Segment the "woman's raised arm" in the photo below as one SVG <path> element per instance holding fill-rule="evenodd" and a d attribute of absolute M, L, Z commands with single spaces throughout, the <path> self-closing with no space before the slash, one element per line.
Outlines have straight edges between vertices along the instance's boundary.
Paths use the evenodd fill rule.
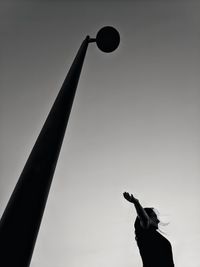
<path fill-rule="evenodd" d="M 135 198 L 131 193 L 131 196 L 128 192 L 124 192 L 123 195 L 126 200 L 134 204 L 138 217 L 139 217 L 141 226 L 146 229 L 149 228 L 150 224 L 150 219 L 148 215 L 144 209 L 139 202 L 139 200 Z"/>

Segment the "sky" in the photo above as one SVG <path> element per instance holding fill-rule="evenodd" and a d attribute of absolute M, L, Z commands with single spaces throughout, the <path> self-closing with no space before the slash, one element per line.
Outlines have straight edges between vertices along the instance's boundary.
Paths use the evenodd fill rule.
<path fill-rule="evenodd" d="M 111 54 L 105 54 L 99 50 L 94 43 L 89 45 L 65 137 L 50 192 L 31 263 L 31 267 L 93 267 L 138 267 L 142 265 L 135 239 L 133 225 L 136 215 L 134 207 L 123 199 L 122 192 L 129 191 L 145 206 L 158 208 L 162 222 L 169 222 L 169 225 L 161 228 L 172 244 L 175 264 L 176 267 L 200 267 L 200 231 L 199 227 L 200 211 L 199 207 L 200 201 L 200 140 L 200 89 L 200 5 L 199 1 L 138 1 L 77 1 L 66 1 L 0 0 L 0 31 L 1 35 L 0 50 L 0 123 L 1 127 L 0 140 L 0 214 L 2 214 L 25 163 L 49 111 L 80 45 L 87 34 L 94 38 L 100 28 L 107 25 L 114 26 L 120 32 L 121 40 L 119 48 Z"/>

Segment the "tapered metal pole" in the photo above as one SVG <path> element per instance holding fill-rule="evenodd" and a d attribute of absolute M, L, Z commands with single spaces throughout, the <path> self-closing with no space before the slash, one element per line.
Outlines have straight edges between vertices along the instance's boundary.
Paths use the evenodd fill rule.
<path fill-rule="evenodd" d="M 0 265 L 3 267 L 25 267 L 29 266 L 32 254 L 43 214 L 49 191 L 62 143 L 65 131 L 69 117 L 79 78 L 88 45 L 89 36 L 83 42 L 71 67 L 59 93 L 48 116 L 24 168 L 12 195 L 11 196 L 0 222 Z"/>
<path fill-rule="evenodd" d="M 93 42 L 97 39 L 90 39 L 88 35 L 83 42 L 73 62 L 59 93 L 52 107 L 44 125 L 38 137 L 24 168 L 0 221 L 0 266 L 5 267 L 29 267 L 36 240 L 41 222 L 47 199 L 52 180 L 65 132 L 72 106 L 82 67 L 89 42 Z M 113 32 L 104 30 L 104 37 L 108 36 L 107 32 Z M 107 39 L 106 48 L 108 50 L 110 44 Z M 102 37 L 98 40 L 102 41 Z M 103 49 L 102 43 L 100 45 Z"/>

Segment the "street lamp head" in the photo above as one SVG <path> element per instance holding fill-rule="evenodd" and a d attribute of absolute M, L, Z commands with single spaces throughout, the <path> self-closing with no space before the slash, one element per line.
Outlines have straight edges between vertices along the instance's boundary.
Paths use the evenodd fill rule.
<path fill-rule="evenodd" d="M 120 36 L 118 31 L 114 28 L 110 26 L 106 26 L 102 28 L 98 31 L 98 32 L 96 36 L 96 40 L 95 40 L 97 45 L 100 50 L 106 53 L 108 53 L 112 52 L 117 49 L 118 45 L 119 47 L 120 40 Z"/>

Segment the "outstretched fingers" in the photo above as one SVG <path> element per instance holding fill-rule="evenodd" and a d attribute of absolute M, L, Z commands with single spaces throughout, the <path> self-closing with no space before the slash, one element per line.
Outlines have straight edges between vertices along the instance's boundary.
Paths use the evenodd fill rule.
<path fill-rule="evenodd" d="M 129 194 L 128 192 L 124 192 L 123 194 L 125 199 L 130 202 L 133 203 L 134 203 L 138 202 L 138 198 L 137 200 L 133 195 L 134 194 Z"/>
<path fill-rule="evenodd" d="M 130 202 L 132 202 L 132 197 L 128 192 L 124 192 L 123 195 L 126 200 Z"/>

